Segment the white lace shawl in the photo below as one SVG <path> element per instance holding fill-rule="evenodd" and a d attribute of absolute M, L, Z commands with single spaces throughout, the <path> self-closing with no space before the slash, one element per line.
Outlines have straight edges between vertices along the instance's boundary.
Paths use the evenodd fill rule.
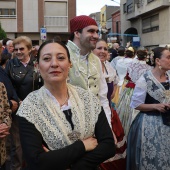
<path fill-rule="evenodd" d="M 168 103 L 170 99 L 169 96 L 166 95 L 167 92 L 170 92 L 170 90 L 165 90 L 164 86 L 155 78 L 150 69 L 149 71 L 148 71 L 137 81 L 135 89 L 136 88 L 140 88 L 144 90 L 152 97 L 156 100 L 160 102 L 161 103 Z M 170 75 L 167 71 L 168 78 L 170 79 Z"/>
<path fill-rule="evenodd" d="M 136 82 L 140 77 L 140 76 L 148 70 L 152 69 L 152 67 L 147 64 L 146 65 L 146 61 L 141 61 L 137 59 L 133 59 L 133 60 L 129 65 L 128 63 L 127 71 L 129 74 L 129 76 L 134 83 L 136 83 Z"/>
<path fill-rule="evenodd" d="M 51 150 L 63 148 L 73 143 L 79 139 L 84 139 L 93 135 L 94 133 L 95 125 L 98 119 L 98 115 L 99 115 L 101 111 L 101 107 L 97 98 L 91 93 L 79 87 L 73 86 L 68 83 L 68 88 L 69 98 L 71 105 L 72 117 L 72 121 L 74 125 L 74 131 L 80 133 L 80 138 L 72 140 L 67 135 L 73 132 L 70 124 L 66 119 L 64 114 L 48 94 L 44 86 L 42 88 L 29 94 L 26 98 L 22 103 L 18 110 L 17 115 L 26 119 L 31 123 L 35 125 L 36 129 L 40 132 L 44 140 L 48 146 Z"/>

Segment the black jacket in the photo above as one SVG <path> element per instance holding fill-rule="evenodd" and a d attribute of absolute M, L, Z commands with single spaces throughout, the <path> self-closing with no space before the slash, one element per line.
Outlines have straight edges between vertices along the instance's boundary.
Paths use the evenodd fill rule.
<path fill-rule="evenodd" d="M 10 108 L 12 108 L 12 102 L 9 100 L 15 100 L 13 101 L 19 102 L 19 100 L 15 90 L 8 76 L 5 72 L 5 71 L 1 66 L 0 68 L 0 82 L 1 82 L 5 85 L 7 92 L 8 100 L 10 104 Z"/>
<path fill-rule="evenodd" d="M 26 67 L 17 59 L 19 58 L 15 58 L 10 60 L 9 61 L 6 66 L 5 70 L 11 80 L 13 85 L 16 90 L 18 96 L 20 100 L 24 100 L 27 95 L 31 92 L 38 89 L 42 86 L 42 80 L 37 72 L 34 71 L 34 62 L 33 64 L 34 58 L 31 58 L 27 66 Z"/>

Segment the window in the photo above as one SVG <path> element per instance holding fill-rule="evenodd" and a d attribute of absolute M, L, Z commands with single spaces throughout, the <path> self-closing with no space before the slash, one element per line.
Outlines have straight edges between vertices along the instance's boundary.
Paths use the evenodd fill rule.
<path fill-rule="evenodd" d="M 147 0 L 147 3 L 149 3 L 155 0 Z"/>
<path fill-rule="evenodd" d="M 127 6 L 127 13 L 132 13 L 133 11 L 133 3 L 132 3 L 128 5 Z"/>
<path fill-rule="evenodd" d="M 6 9 L 0 8 L 0 17 L 16 17 L 16 10 L 14 9 Z"/>
<path fill-rule="evenodd" d="M 123 4 L 123 12 L 126 13 L 127 11 L 126 4 L 127 3 Z"/>
<path fill-rule="evenodd" d="M 45 2 L 45 16 L 67 16 L 67 3 L 65 2 Z"/>
<path fill-rule="evenodd" d="M 15 9 L 10 9 L 10 15 L 15 15 L 16 13 L 15 14 Z"/>
<path fill-rule="evenodd" d="M 142 21 L 142 32 L 145 33 L 151 32 L 159 30 L 159 15 L 158 14 L 144 19 Z"/>

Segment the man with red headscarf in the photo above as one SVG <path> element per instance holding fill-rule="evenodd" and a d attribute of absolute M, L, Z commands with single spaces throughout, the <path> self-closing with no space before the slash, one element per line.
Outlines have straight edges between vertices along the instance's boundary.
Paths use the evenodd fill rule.
<path fill-rule="evenodd" d="M 101 168 L 105 170 L 106 169 L 119 169 L 123 170 L 126 164 L 124 157 L 126 156 L 126 143 L 124 139 L 124 133 L 119 119 L 117 115 L 113 112 L 113 117 L 111 126 L 111 111 L 107 97 L 108 88 L 102 70 L 100 59 L 91 52 L 96 48 L 96 44 L 99 38 L 98 32 L 98 28 L 97 24 L 95 20 L 88 16 L 83 15 L 81 16 L 77 16 L 70 20 L 70 28 L 71 34 L 70 39 L 67 44 L 70 54 L 70 58 L 72 63 L 72 67 L 69 72 L 69 82 L 74 85 L 79 86 L 85 89 L 90 91 L 94 94 L 98 96 L 105 112 L 110 128 L 114 124 L 112 130 L 114 137 L 115 142 L 118 146 L 118 151 L 115 157 L 110 158 L 107 163 L 101 164 Z M 123 159 L 120 158 L 123 154 Z"/>
<path fill-rule="evenodd" d="M 110 126 L 111 126 L 111 113 L 108 100 L 107 97 L 108 88 L 104 77 L 102 71 L 101 63 L 97 56 L 96 56 L 91 52 L 95 47 L 99 37 L 98 32 L 98 27 L 96 21 L 90 17 L 89 16 L 81 15 L 82 16 L 77 16 L 70 20 L 70 28 L 71 34 L 70 39 L 67 44 L 70 54 L 72 64 L 72 68 L 70 69 L 69 76 L 69 80 L 71 84 L 82 87 L 83 88 L 90 91 L 99 97 L 101 104 L 102 105 L 104 110 Z"/>

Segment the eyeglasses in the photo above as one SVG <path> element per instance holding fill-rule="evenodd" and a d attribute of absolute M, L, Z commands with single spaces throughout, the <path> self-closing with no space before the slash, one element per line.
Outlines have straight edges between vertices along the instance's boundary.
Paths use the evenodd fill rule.
<path fill-rule="evenodd" d="M 21 48 L 15 49 L 14 48 L 14 52 L 17 52 L 18 50 L 22 51 L 26 48 L 22 47 Z"/>

